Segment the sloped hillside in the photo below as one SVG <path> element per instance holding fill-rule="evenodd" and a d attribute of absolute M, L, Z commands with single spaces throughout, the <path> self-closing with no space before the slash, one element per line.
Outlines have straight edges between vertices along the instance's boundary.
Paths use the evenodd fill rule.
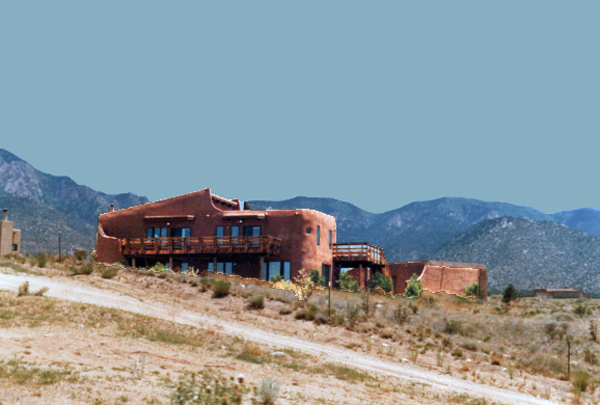
<path fill-rule="evenodd" d="M 513 283 L 519 290 L 528 290 L 538 288 L 576 287 L 587 293 L 600 294 L 600 236 L 589 235 L 552 221 L 535 222 L 530 220 L 513 217 L 504 217 L 482 221 L 441 248 L 433 255 L 432 259 L 452 261 L 484 263 L 488 268 L 489 288 L 502 291 L 509 283 Z"/>

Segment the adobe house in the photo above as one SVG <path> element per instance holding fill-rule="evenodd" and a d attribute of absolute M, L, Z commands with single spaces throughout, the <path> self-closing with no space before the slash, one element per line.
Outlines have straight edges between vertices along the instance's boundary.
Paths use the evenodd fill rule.
<path fill-rule="evenodd" d="M 192 267 L 201 271 L 208 270 L 267 280 L 278 273 L 286 280 L 294 279 L 300 269 L 318 269 L 328 277 L 333 264 L 333 246 L 335 242 L 335 218 L 317 211 L 303 209 L 259 211 L 242 210 L 238 199 L 229 200 L 212 194 L 209 188 L 202 190 L 117 211 L 111 206 L 110 211 L 99 216 L 97 239 L 97 261 L 106 263 L 123 262 L 131 266 L 151 266 L 160 261 L 169 268 L 184 271 Z"/>
<path fill-rule="evenodd" d="M 564 288 L 562 289 L 534 289 L 534 297 L 540 299 L 571 298 L 584 298 L 585 294 L 577 289 L 573 288 Z"/>
<path fill-rule="evenodd" d="M 12 253 L 20 254 L 21 240 L 21 231 L 13 228 L 14 223 L 8 220 L 8 209 L 3 209 L 3 219 L 0 223 L 0 256 L 7 254 Z"/>
<path fill-rule="evenodd" d="M 487 294 L 487 275 L 485 266 L 435 262 L 387 263 L 383 249 L 367 243 L 336 243 L 336 223 L 334 217 L 310 209 L 274 210 L 250 210 L 247 204 L 243 210 L 238 199 L 229 200 L 212 194 L 209 188 L 202 190 L 117 211 L 111 206 L 109 212 L 99 216 L 97 236 L 97 262 L 106 263 L 121 262 L 133 267 L 150 267 L 160 262 L 170 269 L 186 272 L 190 267 L 202 271 L 206 270 L 269 281 L 274 275 L 281 275 L 285 281 L 293 280 L 301 269 L 318 269 L 325 278 L 326 283 L 336 287 L 342 268 L 351 268 L 362 288 L 374 272 L 383 272 L 393 280 L 395 294 L 402 293 L 412 273 L 417 273 L 431 292 L 444 291 L 455 294 L 464 294 L 464 287 L 478 281 Z"/>

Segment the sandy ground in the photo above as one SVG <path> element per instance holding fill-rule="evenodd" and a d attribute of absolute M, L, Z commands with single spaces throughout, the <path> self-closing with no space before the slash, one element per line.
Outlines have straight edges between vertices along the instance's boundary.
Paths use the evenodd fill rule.
<path fill-rule="evenodd" d="M 449 403 L 448 398 L 462 393 L 474 398 L 486 398 L 491 402 L 510 404 L 542 404 L 565 403 L 567 396 L 563 395 L 558 403 L 523 393 L 471 381 L 466 378 L 441 374 L 402 359 L 398 361 L 391 361 L 363 350 L 352 350 L 340 345 L 337 336 L 327 339 L 330 327 L 295 321 L 298 325 L 292 328 L 287 323 L 273 328 L 276 323 L 273 319 L 262 319 L 258 316 L 236 321 L 236 312 L 227 308 L 229 302 L 221 300 L 222 310 L 214 310 L 194 304 L 190 305 L 184 294 L 174 299 L 151 288 L 143 289 L 117 281 L 86 277 L 76 279 L 59 276 L 48 277 L 17 274 L 7 274 L 10 270 L 0 273 L 0 289 L 14 291 L 25 281 L 29 281 L 31 290 L 48 287 L 46 296 L 76 302 L 114 308 L 161 319 L 181 325 L 189 325 L 229 336 L 235 336 L 274 349 L 289 348 L 313 356 L 321 361 L 325 360 L 365 371 L 376 377 L 383 396 L 371 402 L 365 386 L 348 384 L 330 377 L 304 378 L 299 382 L 292 373 L 283 382 L 285 394 L 280 403 L 386 403 L 386 391 L 394 391 L 407 403 Z M 164 386 L 157 377 L 169 369 L 192 369 L 199 366 L 214 366 L 235 372 L 240 367 L 231 360 L 174 347 L 138 340 L 121 342 L 117 348 L 112 337 L 95 333 L 82 325 L 75 328 L 60 328 L 34 329 L 23 327 L 0 331 L 2 353 L 22 353 L 27 346 L 37 361 L 55 362 L 76 360 L 92 369 L 103 363 L 117 369 L 127 369 L 141 352 L 148 353 L 146 374 L 156 378 L 156 384 L 145 387 L 136 398 L 146 400 L 139 403 L 164 403 Z M 13 387 L 0 394 L 1 403 L 35 403 L 45 403 L 51 393 L 47 392 L 36 401 L 35 396 L 24 402 L 19 402 L 18 388 Z M 99 403 L 92 390 L 85 396 L 71 394 L 71 400 L 83 403 Z M 248 373 L 255 372 L 257 376 L 280 370 L 267 370 L 271 365 L 248 365 Z M 125 402 L 137 403 L 131 395 Z M 130 378 L 123 377 L 123 383 L 131 384 Z M 389 393 L 390 403 L 398 403 Z M 62 396 L 57 393 L 53 398 L 55 402 Z M 33 353 L 35 348 L 44 348 L 38 353 Z M 430 394 L 419 394 L 419 389 Z M 70 403 L 67 398 L 61 403 Z M 559 392 L 559 386 L 553 392 Z"/>

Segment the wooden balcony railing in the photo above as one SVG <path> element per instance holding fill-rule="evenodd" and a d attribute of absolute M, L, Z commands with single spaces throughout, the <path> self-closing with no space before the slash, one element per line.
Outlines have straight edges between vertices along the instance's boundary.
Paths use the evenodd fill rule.
<path fill-rule="evenodd" d="M 169 238 L 150 238 L 128 239 L 119 239 L 119 244 L 122 255 L 167 255 L 190 254 L 254 254 L 279 255 L 281 246 L 281 240 L 270 236 L 245 236 L 241 237 L 221 237 L 179 238 L 175 237 Z"/>
<path fill-rule="evenodd" d="M 368 262 L 377 265 L 386 265 L 386 260 L 384 251 L 382 248 L 366 243 L 342 243 L 333 245 L 333 260 L 339 262 Z"/>

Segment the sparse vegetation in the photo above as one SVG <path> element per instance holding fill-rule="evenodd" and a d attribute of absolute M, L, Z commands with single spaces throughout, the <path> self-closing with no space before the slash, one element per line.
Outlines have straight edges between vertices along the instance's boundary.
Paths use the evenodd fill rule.
<path fill-rule="evenodd" d="M 243 380 L 233 381 L 225 377 L 216 371 L 211 370 L 189 375 L 181 378 L 170 399 L 172 404 L 183 405 L 207 405 L 240 404 L 249 391 L 245 386 Z"/>
<path fill-rule="evenodd" d="M 366 286 L 370 289 L 380 288 L 387 293 L 391 291 L 393 287 L 390 279 L 385 275 L 381 272 L 377 271 L 369 279 Z"/>
<path fill-rule="evenodd" d="M 274 405 L 279 397 L 280 385 L 277 381 L 270 377 L 266 377 L 261 379 L 260 383 L 256 386 L 255 393 L 258 400 L 260 404 L 267 405 Z"/>
<path fill-rule="evenodd" d="M 215 280 L 212 285 L 213 295 L 214 298 L 222 298 L 227 296 L 230 292 L 231 283 L 223 280 Z"/>
<path fill-rule="evenodd" d="M 87 257 L 87 252 L 83 249 L 77 249 L 79 250 L 75 251 L 74 256 L 79 262 L 84 261 Z"/>
<path fill-rule="evenodd" d="M 356 282 L 355 278 L 346 272 L 341 272 L 340 277 L 338 280 L 339 285 L 339 289 L 343 291 L 355 292 L 358 291 L 359 287 L 358 283 Z"/>
<path fill-rule="evenodd" d="M 515 286 L 512 284 L 508 284 L 508 285 L 504 291 L 502 299 L 502 302 L 506 304 L 510 303 L 512 301 L 516 300 L 517 296 L 517 292 Z"/>
<path fill-rule="evenodd" d="M 249 307 L 252 309 L 263 309 L 264 307 L 264 297 L 260 296 L 250 296 L 249 298 L 248 296 Z"/>
<path fill-rule="evenodd" d="M 404 295 L 408 298 L 412 298 L 419 297 L 420 294 L 423 289 L 423 283 L 420 279 L 419 281 L 417 274 L 413 274 L 410 278 L 407 284 L 406 290 Z"/>
<path fill-rule="evenodd" d="M 119 268 L 115 266 L 107 268 L 102 272 L 101 277 L 105 279 L 111 279 L 115 277 L 118 274 Z"/>
<path fill-rule="evenodd" d="M 325 277 L 321 275 L 319 271 L 315 269 L 312 269 L 309 274 L 309 276 L 314 285 L 325 286 Z"/>

